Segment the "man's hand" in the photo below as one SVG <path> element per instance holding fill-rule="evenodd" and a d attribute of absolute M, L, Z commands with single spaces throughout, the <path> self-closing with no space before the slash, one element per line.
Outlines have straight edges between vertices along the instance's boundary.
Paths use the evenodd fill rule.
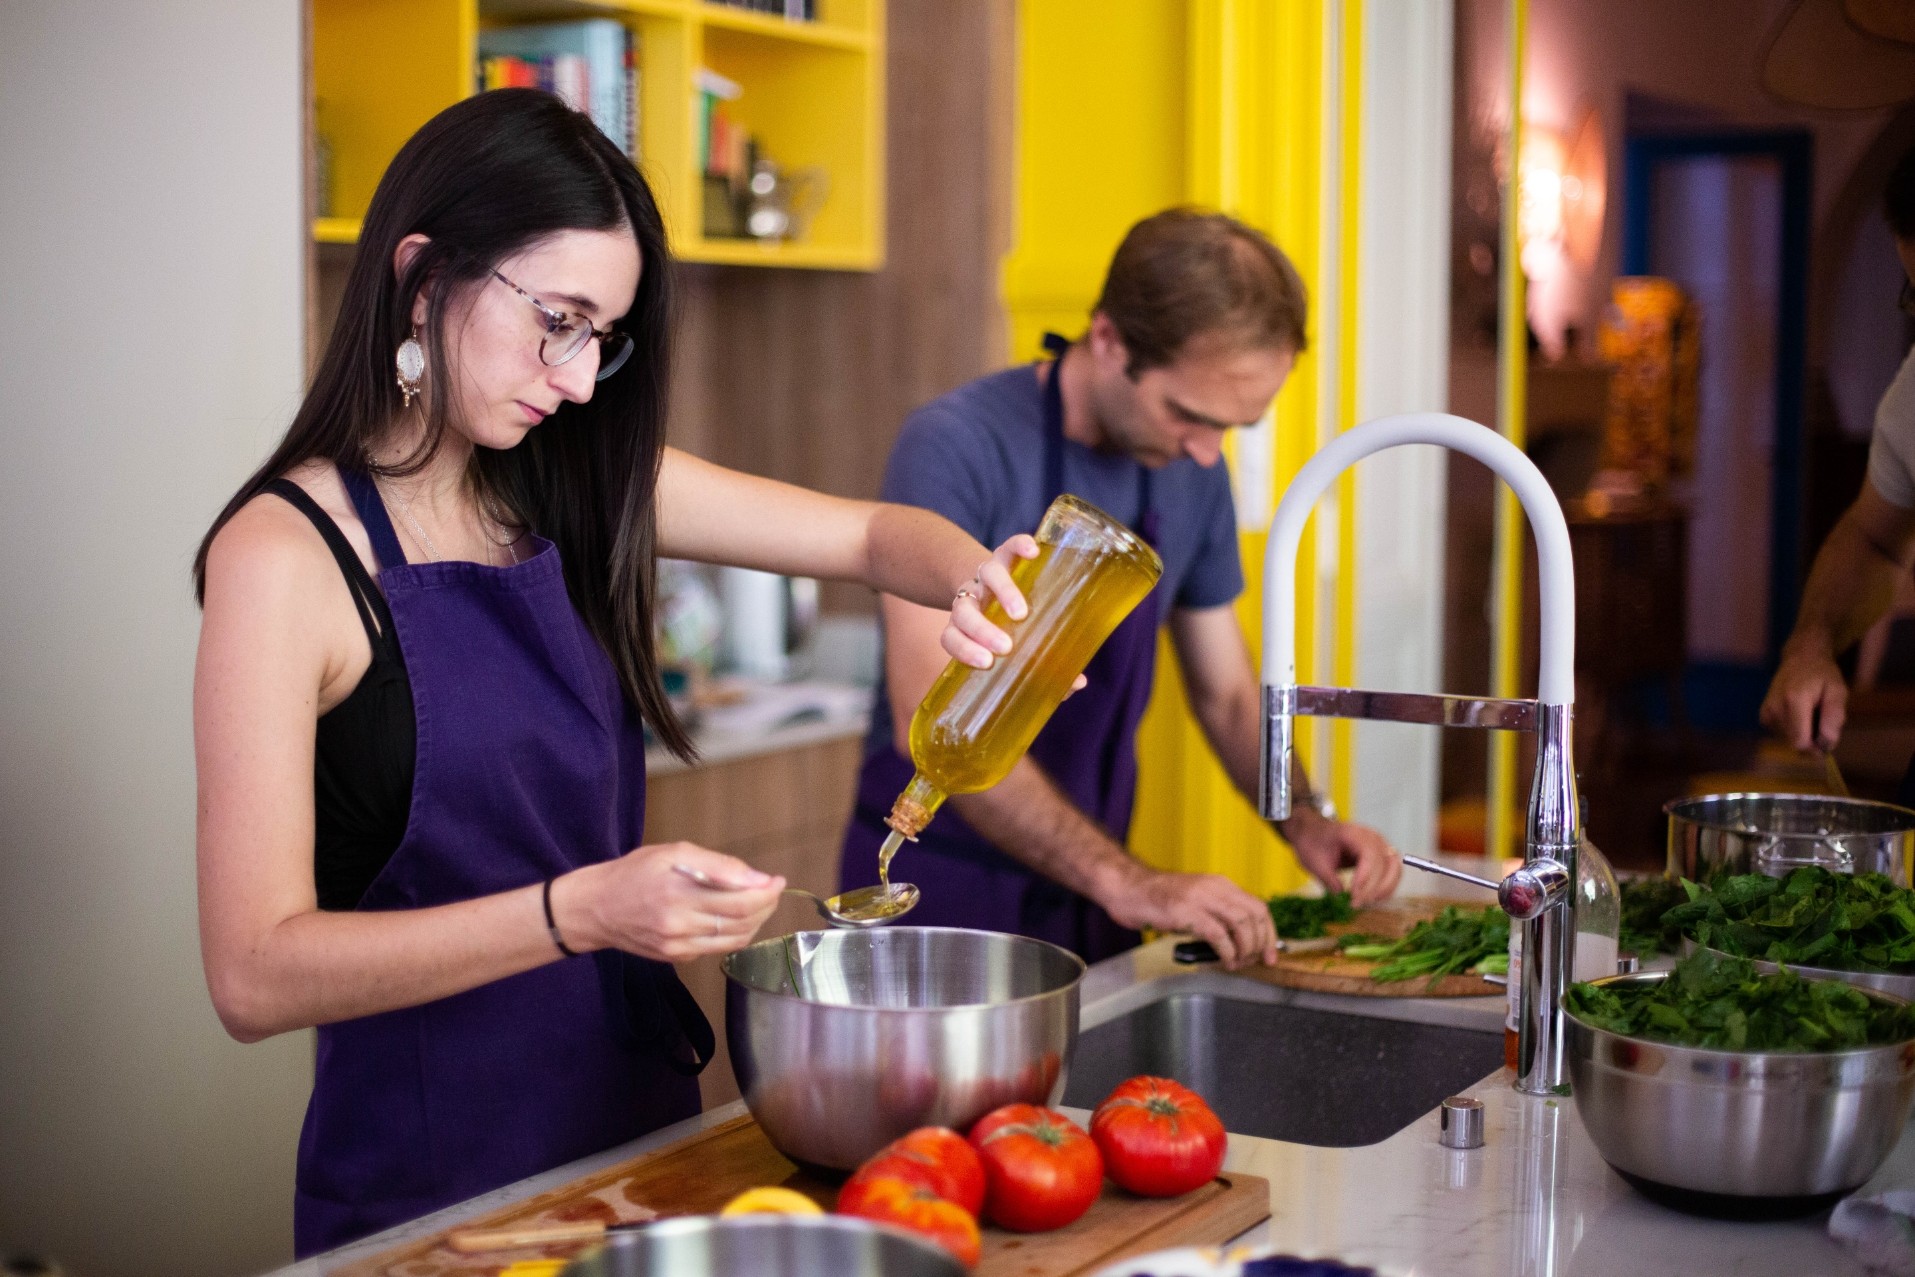
<path fill-rule="evenodd" d="M 1845 722 L 1848 690 L 1840 669 L 1825 644 L 1793 644 L 1785 645 L 1782 659 L 1759 712 L 1762 723 L 1800 751 L 1832 749 L 1838 741 Z"/>
<path fill-rule="evenodd" d="M 1340 869 L 1354 867 L 1350 889 L 1353 906 L 1360 907 L 1386 899 L 1396 888 L 1402 871 L 1402 860 L 1379 831 L 1358 824 L 1328 819 L 1311 810 L 1301 809 L 1283 824 L 1281 831 L 1305 869 L 1331 892 L 1344 890 L 1339 874 Z"/>
<path fill-rule="evenodd" d="M 1220 875 L 1153 871 L 1140 866 L 1114 897 L 1101 903 L 1121 926 L 1192 933 L 1211 943 L 1225 966 L 1232 969 L 1258 959 L 1268 966 L 1276 963 L 1276 934 L 1267 904 Z"/>

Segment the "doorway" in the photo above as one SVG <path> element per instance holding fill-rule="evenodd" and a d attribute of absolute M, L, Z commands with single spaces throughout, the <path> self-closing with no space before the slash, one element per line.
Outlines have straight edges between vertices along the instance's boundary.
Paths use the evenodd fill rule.
<path fill-rule="evenodd" d="M 1744 132 L 1632 135 L 1625 143 L 1623 273 L 1672 278 L 1699 303 L 1702 319 L 1694 470 L 1689 480 L 1688 647 L 1683 710 L 1689 722 L 1708 730 L 1753 731 L 1766 684 L 1796 612 L 1803 569 L 1803 411 L 1811 143 L 1807 131 Z"/>

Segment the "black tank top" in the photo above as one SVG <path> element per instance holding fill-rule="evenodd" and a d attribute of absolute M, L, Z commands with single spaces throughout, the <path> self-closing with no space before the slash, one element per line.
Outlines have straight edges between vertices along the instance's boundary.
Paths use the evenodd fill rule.
<path fill-rule="evenodd" d="M 263 489 L 286 500 L 307 516 L 327 543 L 346 580 L 371 645 L 372 661 L 350 695 L 318 719 L 316 739 L 314 879 L 321 910 L 352 910 L 398 848 L 407 827 L 415 767 L 416 728 L 410 684 L 390 612 L 383 595 L 336 523 L 297 485 L 281 477 Z"/>

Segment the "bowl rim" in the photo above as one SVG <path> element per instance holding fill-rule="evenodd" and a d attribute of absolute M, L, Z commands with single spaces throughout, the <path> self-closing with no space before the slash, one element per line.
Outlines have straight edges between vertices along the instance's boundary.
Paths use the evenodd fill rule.
<path fill-rule="evenodd" d="M 1662 812 L 1670 822 L 1680 821 L 1698 828 L 1746 837 L 1822 840 L 1853 837 L 1894 837 L 1915 834 L 1915 810 L 1898 804 L 1858 797 L 1788 791 L 1759 791 L 1737 790 L 1675 798 L 1663 803 Z M 1881 831 L 1853 831 L 1846 833 L 1814 833 L 1803 831 L 1753 831 L 1743 825 L 1700 817 L 1678 809 L 1692 804 L 1739 799 L 1803 799 L 1849 807 L 1879 809 L 1900 813 L 1907 819 L 1907 828 Z"/>
<path fill-rule="evenodd" d="M 1685 932 L 1682 936 L 1685 954 L 1698 948 L 1721 957 L 1740 957 L 1755 964 L 1765 975 L 1785 968 L 1807 979 L 1846 983 L 1895 1001 L 1915 1003 L 1915 998 L 1847 980 L 1843 976 L 1876 976 L 1908 981 L 1915 985 L 1915 968 L 1905 971 L 1893 971 L 1864 968 L 1837 968 L 1793 962 L 1779 963 L 1769 959 L 1746 957 L 1701 944 Z"/>
<path fill-rule="evenodd" d="M 735 986 L 753 994 L 831 1011 L 867 1014 L 937 1014 L 963 1010 L 984 1010 L 1025 1005 L 1076 991 L 1085 978 L 1090 966 L 1080 955 L 1055 943 L 1013 933 L 985 931 L 976 928 L 887 926 L 882 928 L 862 929 L 818 928 L 765 939 L 724 955 L 719 966 L 729 988 Z M 950 933 L 993 936 L 1049 948 L 1069 958 L 1077 967 L 1070 980 L 1054 989 L 1018 997 L 985 1002 L 970 1002 L 928 1006 L 892 1007 L 825 1001 L 745 982 L 733 974 L 732 959 L 760 946 L 785 943 L 792 935 L 811 934 L 875 938 L 879 932 Z"/>
<path fill-rule="evenodd" d="M 758 1213 L 730 1216 L 708 1214 L 665 1217 L 646 1223 L 644 1227 L 608 1235 L 602 1245 L 613 1248 L 643 1245 L 646 1235 L 656 1233 L 664 1237 L 724 1231 L 745 1231 L 795 1228 L 806 1231 L 873 1233 L 906 1243 L 948 1262 L 950 1271 L 961 1274 L 963 1267 L 956 1257 L 922 1235 L 888 1222 L 828 1212 L 821 1215 Z M 597 1251 L 597 1246 L 582 1253 L 569 1262 L 564 1273 Z"/>
<path fill-rule="evenodd" d="M 1727 1059 L 1746 1059 L 1758 1057 L 1798 1060 L 1835 1060 L 1900 1049 L 1915 1043 L 1915 1035 L 1897 1041 L 1824 1051 L 1789 1051 L 1769 1049 L 1740 1049 L 1686 1044 L 1621 1032 L 1594 1024 L 1576 1015 L 1565 1001 L 1561 1009 L 1565 1018 L 1593 1034 L 1601 1034 L 1623 1041 L 1666 1050 L 1684 1051 Z M 1672 970 L 1634 972 L 1602 977 L 1596 980 L 1573 982 L 1595 986 L 1623 983 L 1659 983 L 1674 975 Z M 1910 1005 L 1908 1000 L 1882 991 L 1849 984 L 1866 995 L 1899 1005 Z M 1830 980 L 1824 983 L 1848 983 Z"/>

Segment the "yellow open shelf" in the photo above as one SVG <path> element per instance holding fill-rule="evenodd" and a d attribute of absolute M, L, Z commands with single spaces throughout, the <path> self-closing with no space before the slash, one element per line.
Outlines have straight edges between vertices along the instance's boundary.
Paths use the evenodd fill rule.
<path fill-rule="evenodd" d="M 332 158 L 332 215 L 314 221 L 316 243 L 353 244 L 373 190 L 398 147 L 432 115 L 475 91 L 478 39 L 481 30 L 524 22 L 610 17 L 632 29 L 639 49 L 641 166 L 660 201 L 676 255 L 685 261 L 868 271 L 882 266 L 884 253 L 883 0 L 820 0 L 818 21 L 796 21 L 703 0 L 312 0 L 314 86 L 317 126 L 329 141 Z M 789 171 L 823 172 L 827 191 L 801 240 L 771 244 L 745 239 L 706 239 L 702 234 L 702 182 L 694 154 L 697 128 L 696 72 L 706 66 L 743 86 L 743 96 L 727 105 L 727 114 L 760 137 L 767 153 Z"/>

